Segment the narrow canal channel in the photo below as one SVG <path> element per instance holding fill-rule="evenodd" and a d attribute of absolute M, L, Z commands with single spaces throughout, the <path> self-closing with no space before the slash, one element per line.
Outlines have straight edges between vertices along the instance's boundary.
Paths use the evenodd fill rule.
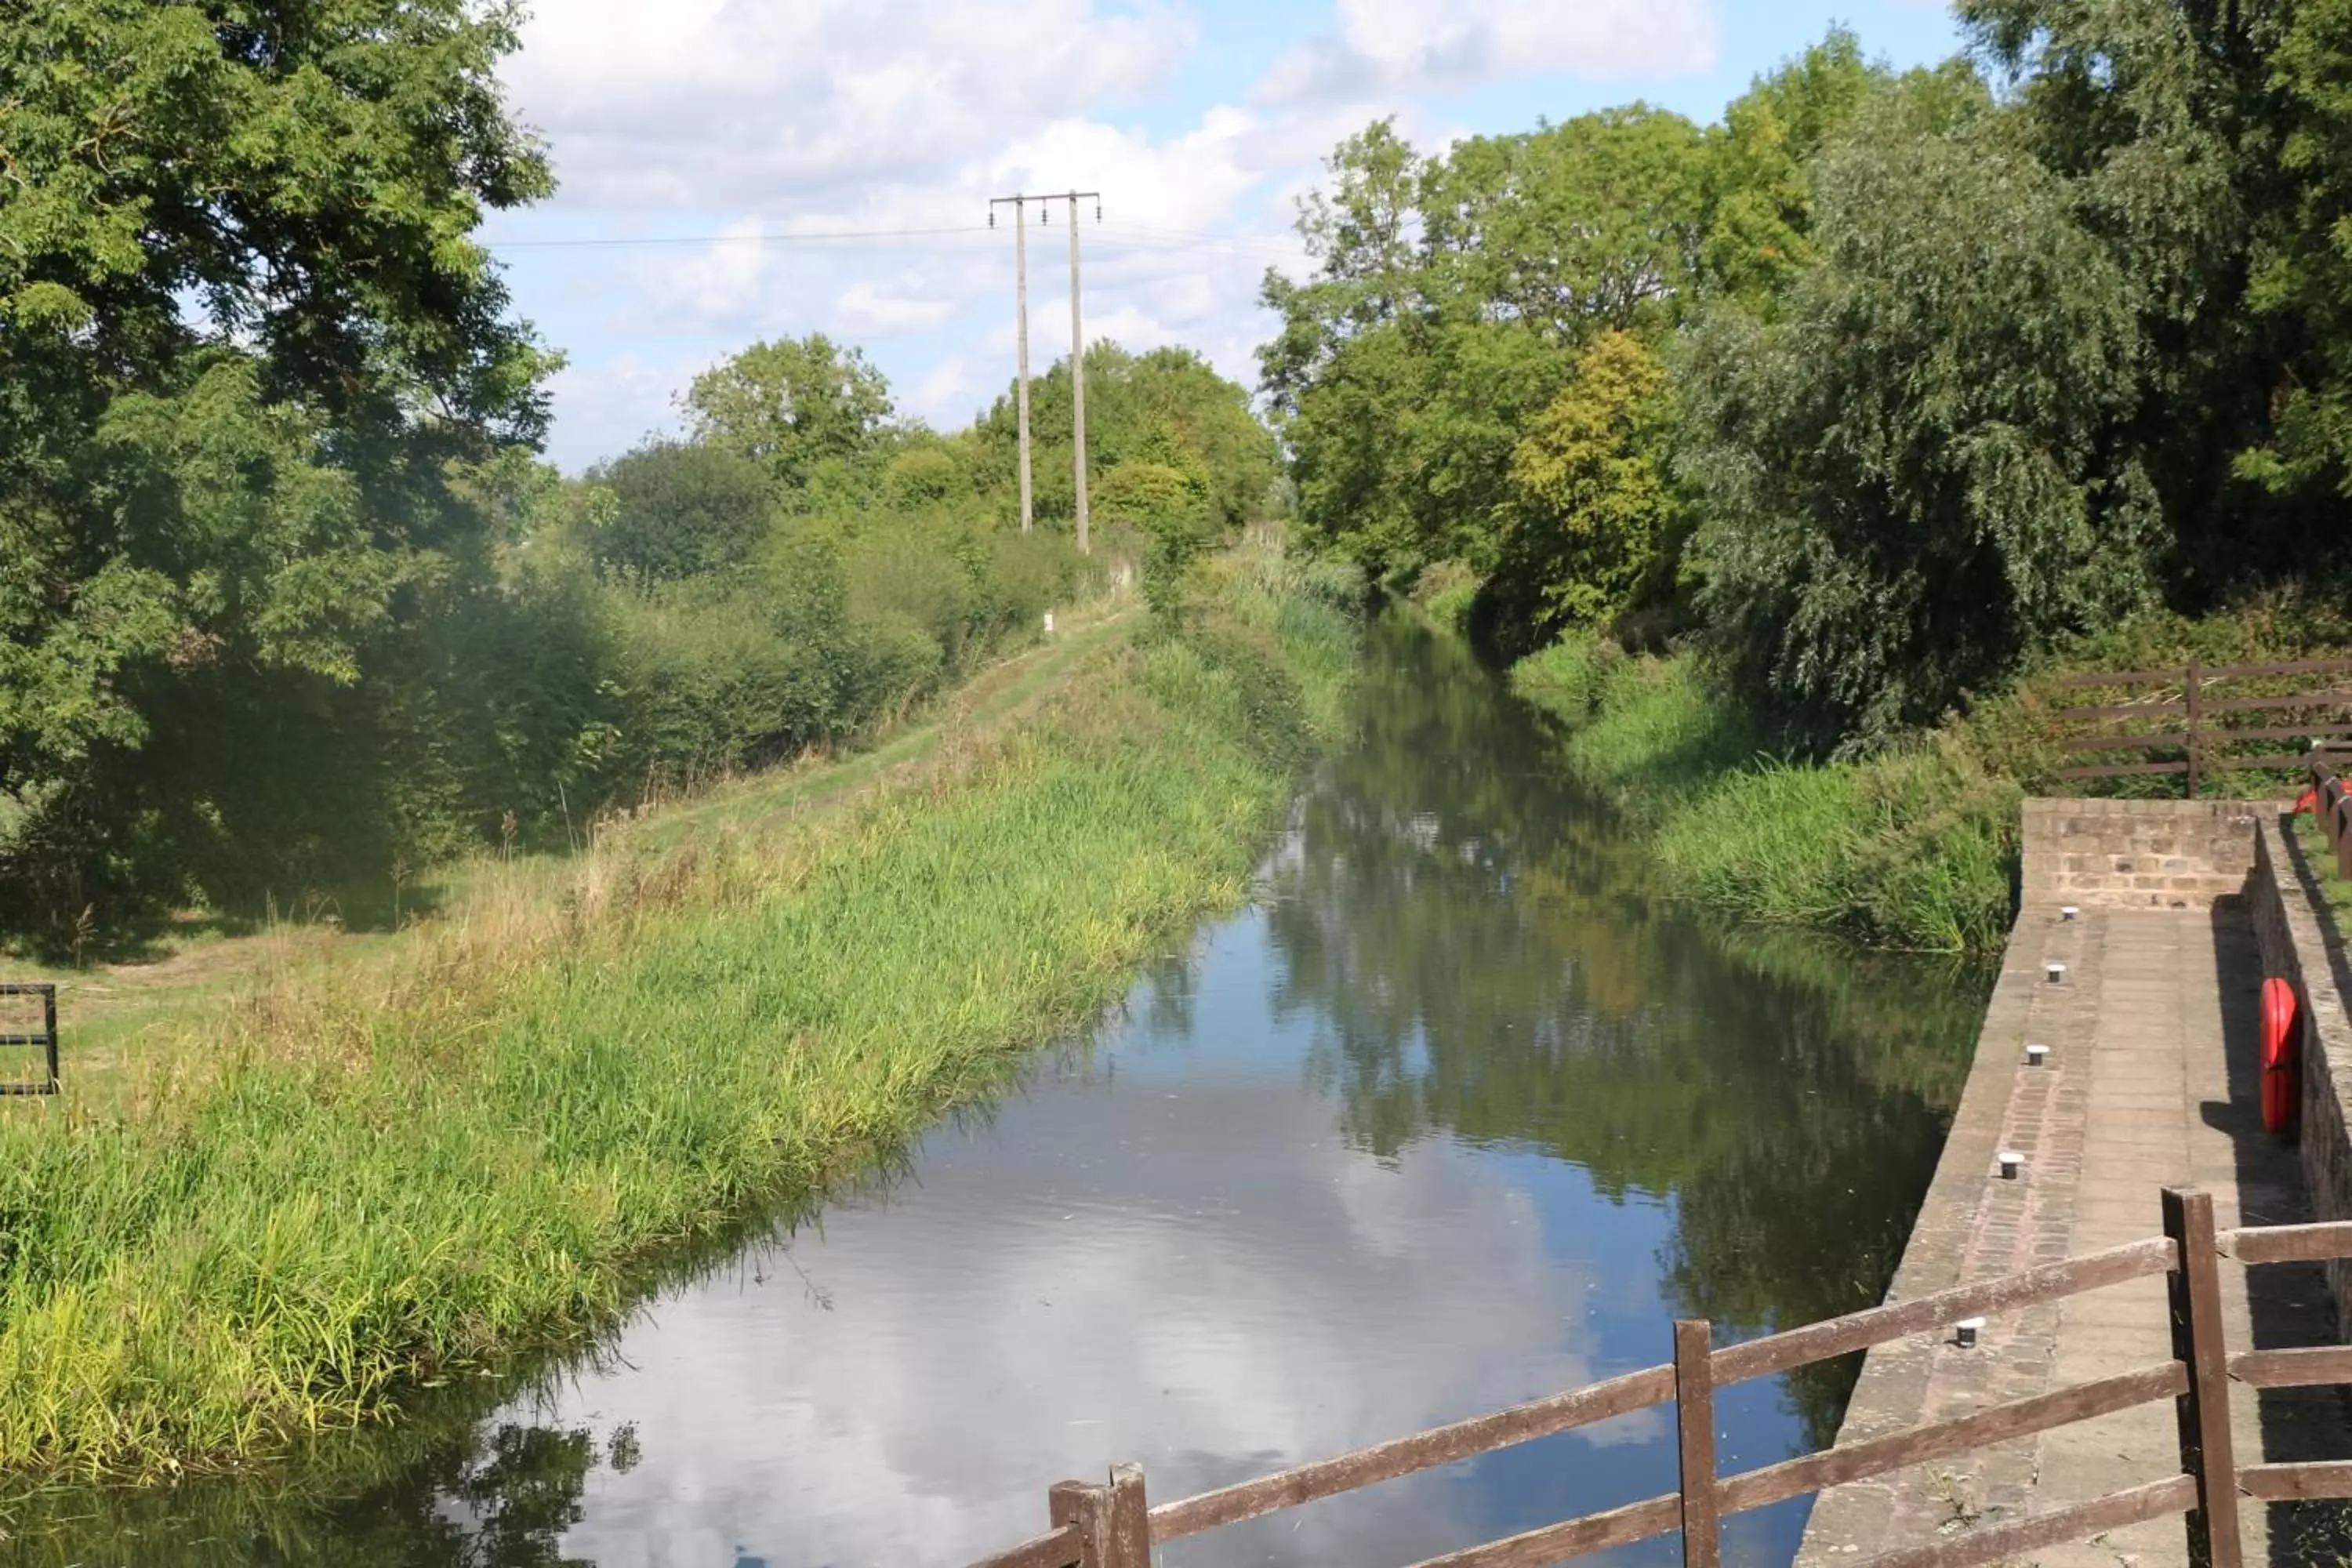
<path fill-rule="evenodd" d="M 1047 1483 L 1139 1460 L 1161 1500 L 1667 1359 L 1670 1319 L 1701 1314 L 1738 1337 L 1864 1307 L 1882 1293 L 1934 1163 L 1983 996 L 1983 976 L 1814 942 L 1717 930 L 1648 898 L 1640 847 L 1557 776 L 1536 723 L 1458 647 L 1406 624 L 1374 628 L 1358 743 L 1319 767 L 1264 865 L 1261 897 L 1138 984 L 1124 1017 L 1045 1060 L 1024 1091 L 932 1132 L 898 1172 L 648 1302 L 595 1365 L 567 1368 L 428 1453 L 390 1462 L 343 1504 L 205 1506 L 194 1492 L 171 1512 L 207 1531 L 199 1562 L 595 1564 L 610 1568 L 959 1563 L 1042 1529 Z M 1176 1545 L 1166 1563 L 1396 1563 L 1673 1487 L 1672 1421 L 1653 1411 Z M 1853 1368 L 1838 1365 L 1725 1395 L 1724 1464 L 1745 1468 L 1824 1443 L 1834 1432 Z M 1803 1528 L 1801 1502 L 1733 1521 L 1727 1561 L 1785 1564 Z M 1671 1538 L 1610 1562 L 1675 1562 Z"/>

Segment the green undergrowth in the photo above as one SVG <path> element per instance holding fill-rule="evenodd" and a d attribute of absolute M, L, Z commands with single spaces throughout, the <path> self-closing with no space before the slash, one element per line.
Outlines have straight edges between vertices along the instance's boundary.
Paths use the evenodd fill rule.
<path fill-rule="evenodd" d="M 300 971 L 254 988 L 203 1027 L 150 1033 L 101 1094 L 15 1109 L 0 1121 L 0 1466 L 11 1470 L 146 1476 L 271 1458 L 317 1430 L 394 1417 L 418 1392 L 608 1328 L 662 1256 L 856 1170 L 953 1104 L 1000 1089 L 1037 1045 L 1083 1026 L 1128 988 L 1139 963 L 1241 897 L 1295 766 L 1337 721 L 1354 635 L 1342 594 L 1261 552 L 1218 563 L 1182 637 L 1138 630 L 1106 638 L 1013 725 L 944 747 L 929 771 L 824 813 L 740 810 L 680 845 L 621 836 L 587 852 L 562 879 L 519 879 L 507 900 L 494 884 L 381 966 Z"/>
<path fill-rule="evenodd" d="M 1810 765 L 1770 757 L 1754 728 L 1712 682 L 1694 654 L 1634 658 L 1595 637 L 1558 642 L 1513 666 L 1513 689 L 1561 725 L 1559 754 L 1566 770 L 1653 834 L 1664 891 L 1745 921 L 1838 929 L 1884 946 L 1951 952 L 1991 949 L 2002 940 L 2010 916 L 2018 790 L 1947 737 L 1864 761 Z"/>
<path fill-rule="evenodd" d="M 2040 656 L 2006 689 L 1984 695 L 1933 731 L 1856 761 L 1784 760 L 1690 650 L 1661 658 L 1632 656 L 1601 636 L 1573 636 L 1517 663 L 1510 675 L 1515 690 L 1560 723 L 1559 756 L 1567 771 L 1653 831 L 1664 889 L 1742 920 L 1835 928 L 1886 946 L 1948 951 L 1993 950 L 2003 941 L 2012 905 L 2018 805 L 2023 794 L 2174 797 L 2182 788 L 2175 773 L 2088 781 L 2063 776 L 2072 763 L 2177 758 L 2178 749 L 2143 747 L 2087 757 L 2069 751 L 2093 736 L 2066 709 L 2179 701 L 2185 681 L 2085 684 L 2091 674 L 2337 658 L 2352 647 L 2352 620 L 2333 595 L 2284 592 L 2205 617 L 2153 612 Z M 2270 798 L 2294 788 L 2292 773 L 2231 767 L 2231 757 L 2299 751 L 2304 738 L 2274 735 L 2212 744 L 2203 753 L 2202 793 L 2217 798 Z M 2221 697 L 2263 700 L 2312 691 L 2310 675 L 2233 677 Z M 2179 727 L 2177 716 L 2126 712 L 2100 721 L 2099 738 L 2146 739 Z"/>

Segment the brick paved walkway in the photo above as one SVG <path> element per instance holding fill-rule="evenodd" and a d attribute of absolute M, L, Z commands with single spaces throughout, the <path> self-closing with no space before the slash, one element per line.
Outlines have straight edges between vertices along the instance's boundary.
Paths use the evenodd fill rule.
<path fill-rule="evenodd" d="M 2187 1183 L 2211 1192 L 2221 1226 L 2308 1218 L 2292 1148 L 2264 1134 L 2258 1113 L 2257 999 L 2262 975 L 2252 929 L 2234 897 L 2207 910 L 2084 910 L 2074 921 L 2031 907 L 2020 921 L 1988 1014 L 1969 1089 L 1893 1296 L 1913 1295 L 2161 1233 L 2159 1188 Z M 1799 1563 L 1831 1565 L 2077 1502 L 2178 1471 L 2174 1411 L 2167 1402 L 1826 1493 L 1817 1506 Z M 1993 1321 L 1973 1351 L 1921 1338 L 1871 1355 L 1840 1437 L 1847 1442 L 2161 1362 L 2171 1354 L 2163 1279 L 2148 1279 Z M 2316 1268 L 2244 1269 L 2224 1263 L 2222 1279 L 2232 1347 L 2329 1342 L 2332 1319 Z M 2352 1457 L 2352 1427 L 2334 1390 L 2256 1394 L 2239 1388 L 2231 1407 L 2240 1460 Z M 2035 1555 L 2042 1568 L 2159 1568 L 2186 1562 L 2180 1523 L 2166 1521 Z M 2311 1540 L 2309 1519 L 2246 1505 L 2248 1563 L 2336 1563 Z M 2000 1181 L 1994 1154 L 2005 1147 L 2026 1156 L 2022 1180 Z M 2022 1066 L 2028 1041 L 2051 1046 L 2049 1068 Z M 2064 984 L 2045 980 L 2048 962 L 2068 966 Z"/>

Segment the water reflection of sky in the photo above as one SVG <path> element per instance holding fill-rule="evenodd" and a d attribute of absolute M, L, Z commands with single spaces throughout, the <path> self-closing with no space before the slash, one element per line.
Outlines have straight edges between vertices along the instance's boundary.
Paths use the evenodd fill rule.
<path fill-rule="evenodd" d="M 1656 1258 L 1673 1226 L 1667 1200 L 1599 1198 L 1580 1168 L 1537 1153 L 1423 1135 L 1385 1159 L 1343 1143 L 1331 1105 L 1301 1072 L 1320 1022 L 1307 1010 L 1270 1016 L 1276 983 L 1262 914 L 1238 916 L 1203 945 L 1184 1006 L 1154 1006 L 1148 991 L 1089 1066 L 1067 1065 L 980 1124 L 937 1131 L 919 1152 L 916 1178 L 879 1197 L 834 1207 L 822 1226 L 743 1261 L 642 1314 L 619 1343 L 620 1369 L 573 1383 L 530 1419 L 635 1434 L 641 1462 L 593 1474 L 562 1552 L 606 1567 L 960 1562 L 1042 1529 L 1045 1484 L 1136 1459 L 1162 1500 L 1660 1361 L 1667 1348 Z M 1671 1486 L 1671 1421 L 1656 1411 L 1171 1548 L 1169 1563 L 1400 1563 Z M 1759 1463 L 1790 1452 L 1795 1427 L 1769 1385 L 1726 1403 L 1727 1462 Z M 1783 1520 L 1757 1544 L 1786 1556 Z"/>

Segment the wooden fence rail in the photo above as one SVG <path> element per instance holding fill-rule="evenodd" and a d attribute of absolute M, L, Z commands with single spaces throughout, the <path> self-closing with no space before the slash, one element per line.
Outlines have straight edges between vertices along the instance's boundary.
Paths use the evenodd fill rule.
<path fill-rule="evenodd" d="M 1679 1482 L 1676 1490 L 1429 1559 L 1416 1568 L 1535 1568 L 1645 1539 L 1679 1533 L 1685 1568 L 1717 1568 L 1724 1517 L 2169 1398 L 2176 1405 L 2180 1469 L 2112 1494 L 2001 1526 L 1886 1552 L 1856 1568 L 1971 1568 L 2168 1515 L 2181 1518 L 2195 1568 L 2241 1568 L 2240 1501 L 2352 1497 L 2352 1462 L 2236 1465 L 2229 1419 L 2229 1386 L 2290 1387 L 2352 1382 L 2352 1347 L 2230 1351 L 2224 1342 L 2219 1266 L 2225 1259 L 2247 1266 L 2352 1257 L 2352 1222 L 2216 1231 L 2210 1195 L 2192 1189 L 2163 1191 L 2164 1234 L 2062 1262 L 1960 1286 L 1717 1350 L 1706 1321 L 1675 1323 L 1673 1363 L 1155 1507 L 1148 1503 L 1142 1468 L 1120 1465 L 1102 1486 L 1066 1480 L 1049 1490 L 1047 1531 L 974 1568 L 1150 1568 L 1154 1546 L 1668 1402 L 1675 1405 Z M 1726 1477 L 1717 1472 L 1713 1412 L 1716 1389 L 1879 1344 L 2158 1274 L 2167 1276 L 2174 1332 L 2170 1361 Z"/>
<path fill-rule="evenodd" d="M 0 1032 L 0 1047 L 37 1047 L 43 1050 L 45 1076 L 37 1079 L 0 1079 L 0 1095 L 56 1095 L 59 1087 L 59 1047 L 55 984 L 47 983 L 0 983 L 0 996 L 24 996 L 37 999 L 40 1008 L 42 1026 L 38 1032 Z"/>
<path fill-rule="evenodd" d="M 2072 725 L 2091 727 L 2063 751 L 2067 756 L 2174 749 L 2184 753 L 2179 760 L 2074 766 L 2060 770 L 2059 778 L 2078 779 L 2153 774 L 2185 774 L 2188 797 L 2197 799 L 2201 774 L 2210 766 L 2250 771 L 2301 770 L 2308 764 L 2309 753 L 2247 755 L 2220 750 L 2252 742 L 2352 736 L 2352 692 L 2339 680 L 2318 691 L 2231 698 L 2208 697 L 2207 687 L 2223 681 L 2314 675 L 2352 676 L 2352 659 L 2319 659 L 2212 667 L 2197 661 L 2168 669 L 2088 673 L 2066 677 L 2058 683 L 2069 688 L 2179 689 L 2178 699 L 2146 699 L 2058 710 L 2054 717 Z M 2283 725 L 2215 724 L 2214 715 L 2303 712 L 2310 721 Z M 2161 721 L 2160 727 L 2125 733 L 2101 732 L 2108 722 Z"/>

